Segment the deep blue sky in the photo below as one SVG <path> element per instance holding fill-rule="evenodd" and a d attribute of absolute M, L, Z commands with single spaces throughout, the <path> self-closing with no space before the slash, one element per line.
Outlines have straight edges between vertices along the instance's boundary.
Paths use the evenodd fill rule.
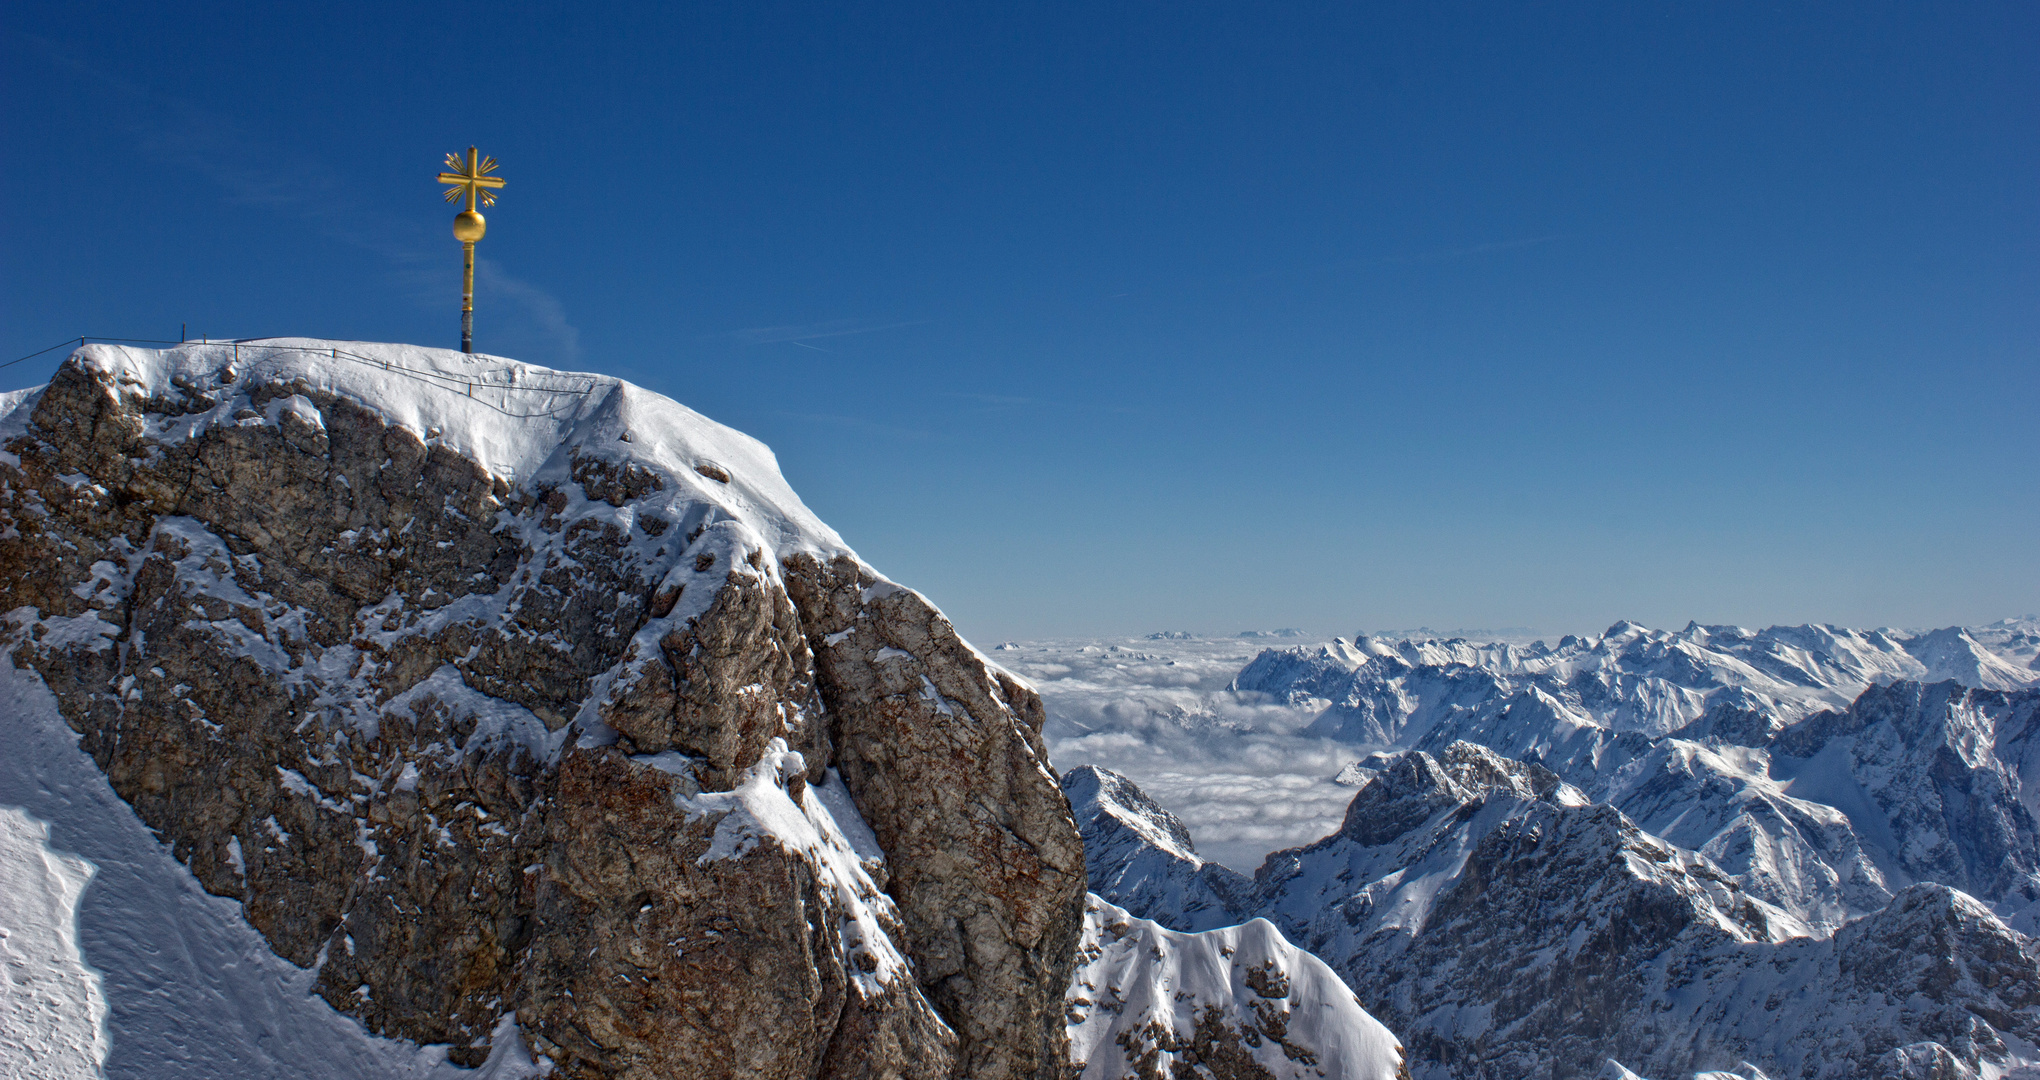
<path fill-rule="evenodd" d="M 433 176 L 443 153 L 477 143 L 509 180 L 482 246 L 478 349 L 628 377 L 767 440 L 808 502 L 881 570 L 932 595 L 972 638 L 1292 625 L 1329 633 L 1424 624 L 1596 631 L 1612 621 L 1944 625 L 2040 610 L 2040 6 L 2029 3 L 1184 4 L 196 5 L 10 3 L 0 23 L 0 361 L 75 335 L 307 335 L 457 345 L 458 252 Z M 6 387 L 46 379 L 56 354 L 0 371 Z"/>

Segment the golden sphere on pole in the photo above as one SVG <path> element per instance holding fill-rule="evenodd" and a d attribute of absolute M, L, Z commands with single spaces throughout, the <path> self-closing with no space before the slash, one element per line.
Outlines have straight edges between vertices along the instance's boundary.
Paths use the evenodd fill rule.
<path fill-rule="evenodd" d="M 473 243 L 483 238 L 487 224 L 483 215 L 473 210 L 466 210 L 457 215 L 453 224 L 453 233 L 456 239 L 464 243 Z"/>

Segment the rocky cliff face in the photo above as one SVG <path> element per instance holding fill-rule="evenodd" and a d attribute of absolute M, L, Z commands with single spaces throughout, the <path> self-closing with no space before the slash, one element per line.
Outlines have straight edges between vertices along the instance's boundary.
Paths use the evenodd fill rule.
<path fill-rule="evenodd" d="M 432 350 L 302 341 L 152 351 L 82 348 L 43 390 L 7 396 L 0 424 L 0 593 L 13 663 L 36 670 L 117 790 L 210 891 L 237 898 L 280 956 L 317 970 L 320 994 L 379 1033 L 454 1045 L 457 1060 L 481 1061 L 504 1014 L 560 1077 L 1052 1077 L 1066 1062 L 1063 1002 L 1082 925 L 1083 850 L 1040 743 L 1041 707 L 1031 691 L 985 663 L 921 596 L 884 580 L 802 507 L 759 444 L 628 384 Z"/>

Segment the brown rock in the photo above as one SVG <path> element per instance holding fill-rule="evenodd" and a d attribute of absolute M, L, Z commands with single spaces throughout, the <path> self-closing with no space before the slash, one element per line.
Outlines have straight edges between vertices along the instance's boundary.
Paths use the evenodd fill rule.
<path fill-rule="evenodd" d="M 889 856 L 893 885 L 926 992 L 963 1038 L 967 1074 L 975 1078 L 1054 1077 L 1067 1057 L 1061 1004 L 1081 927 L 1085 883 L 1082 844 L 1041 745 L 1042 706 L 1033 691 L 985 663 L 922 596 L 888 582 L 847 556 L 827 563 L 799 554 L 785 562 L 786 584 L 806 620 L 842 777 Z"/>
<path fill-rule="evenodd" d="M 679 479 L 646 460 L 572 459 L 572 483 L 522 487 L 337 391 L 258 366 L 185 375 L 166 390 L 75 357 L 58 371 L 0 468 L 0 602 L 33 610 L 11 652 L 38 672 L 116 790 L 214 893 L 236 897 L 280 956 L 319 969 L 318 992 L 380 1034 L 455 1044 L 454 1060 L 478 1064 L 506 1011 L 563 1077 L 1051 1077 L 1062 1070 L 1061 1001 L 1081 918 L 1083 853 L 1040 743 L 1041 707 L 1030 691 L 988 667 L 920 596 L 883 582 L 851 557 L 777 559 L 716 505 L 669 503 Z M 884 850 L 848 854 L 813 801 L 833 764 Z M 631 507 L 662 497 L 658 527 L 631 528 Z M 760 798 L 776 808 L 773 828 L 741 816 Z"/>

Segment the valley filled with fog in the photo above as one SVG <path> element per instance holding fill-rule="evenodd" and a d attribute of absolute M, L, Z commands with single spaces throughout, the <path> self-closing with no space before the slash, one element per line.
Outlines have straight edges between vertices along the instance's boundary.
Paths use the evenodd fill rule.
<path fill-rule="evenodd" d="M 1128 775 L 1190 826 L 1200 854 L 1250 874 L 1268 851 L 1312 841 L 1335 828 L 1355 790 L 1332 779 L 1364 751 L 1336 740 L 1302 733 L 1316 717 L 1312 711 L 1226 690 L 1235 675 L 1265 648 L 1302 644 L 1310 638 L 1193 637 L 1157 640 L 1137 637 L 1009 642 L 987 650 L 993 660 L 1033 683 L 1050 713 L 1046 729 L 1051 759 L 1060 771 L 1092 764 Z"/>
<path fill-rule="evenodd" d="M 1336 829 L 1360 778 L 1348 765 L 1409 740 L 1359 737 L 1340 721 L 1356 705 L 1320 696 L 1309 686 L 1255 684 L 1257 689 L 1228 689 L 1255 658 L 1355 649 L 1348 641 L 1289 629 L 1220 636 L 1169 632 L 1119 638 L 1067 638 L 1009 641 L 985 647 L 988 656 L 1034 685 L 1047 705 L 1050 755 L 1060 771 L 1091 764 L 1125 774 L 1188 825 L 1201 856 L 1250 874 L 1270 851 L 1309 843 Z M 1977 627 L 1922 631 L 1874 631 L 1886 645 L 1845 644 L 1860 632 L 1812 627 L 1742 632 L 1786 651 L 1787 676 L 1758 695 L 1783 720 L 1798 719 L 1810 705 L 1842 709 L 1867 685 L 1899 679 L 1953 678 L 1967 685 L 2004 690 L 2040 682 L 2034 663 L 2040 620 L 2030 616 Z M 1676 655 L 1681 634 L 1703 636 L 1695 661 L 1652 676 L 1626 671 L 1630 694 L 1647 699 L 1655 684 L 1712 683 L 1733 690 L 1747 666 L 1720 645 L 1722 627 L 1650 632 L 1621 622 L 1599 638 L 1562 637 L 1555 648 L 1521 628 L 1446 631 L 1392 630 L 1353 635 L 1360 647 L 1438 672 L 1457 666 L 1520 677 L 1561 668 L 1575 678 L 1583 668 L 1621 669 L 1622 635 L 1662 638 Z M 1559 658 L 1564 642 L 1602 645 L 1602 658 Z M 1632 715 L 1612 715 L 1608 727 L 1649 729 Z M 1369 656 L 1350 654 L 1332 668 L 1358 667 Z M 1831 636 L 1842 655 L 1823 660 L 1819 654 Z M 1498 686 L 1485 695 L 1505 704 L 1512 686 Z M 1819 638 L 1796 647 L 1786 641 L 1796 634 Z"/>

